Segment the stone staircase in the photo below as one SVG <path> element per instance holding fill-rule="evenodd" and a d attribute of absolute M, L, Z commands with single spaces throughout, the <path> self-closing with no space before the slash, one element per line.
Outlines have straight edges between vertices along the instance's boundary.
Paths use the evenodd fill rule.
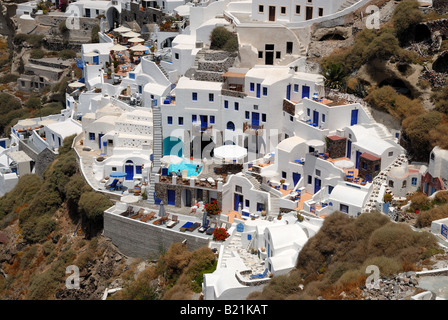
<path fill-rule="evenodd" d="M 159 106 L 153 106 L 153 161 L 150 176 L 150 184 L 148 190 L 148 204 L 155 204 L 155 182 L 154 184 L 156 174 L 160 172 L 159 171 L 161 166 L 162 148 L 162 119 L 161 110 Z"/>
<path fill-rule="evenodd" d="M 358 0 L 348 0 L 344 2 L 338 10 L 338 12 L 343 10 L 353 5 L 358 2 L 360 1 Z"/>
<path fill-rule="evenodd" d="M 164 75 L 168 80 L 169 78 L 169 76 L 167 72 L 160 63 L 158 64 L 156 64 L 160 70 Z"/>

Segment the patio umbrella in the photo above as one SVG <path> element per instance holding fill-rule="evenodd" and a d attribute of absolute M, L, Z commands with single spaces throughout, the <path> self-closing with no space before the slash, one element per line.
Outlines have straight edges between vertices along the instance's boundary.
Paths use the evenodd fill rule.
<path fill-rule="evenodd" d="M 127 47 L 119 44 L 116 44 L 108 49 L 111 51 L 124 51 L 128 49 Z"/>
<path fill-rule="evenodd" d="M 121 26 L 112 30 L 119 33 L 124 33 L 132 31 L 131 30 L 131 29 L 124 26 Z"/>
<path fill-rule="evenodd" d="M 354 163 L 352 161 L 346 160 L 341 160 L 334 162 L 334 165 L 339 168 L 346 169 L 352 168 L 354 167 Z"/>
<path fill-rule="evenodd" d="M 130 38 L 139 37 L 140 35 L 141 34 L 131 31 L 125 33 L 124 32 L 123 37 Z"/>
<path fill-rule="evenodd" d="M 120 201 L 126 203 L 134 203 L 138 202 L 139 198 L 140 197 L 130 194 L 125 196 L 124 196 L 120 198 Z"/>
<path fill-rule="evenodd" d="M 230 161 L 243 159 L 247 154 L 247 149 L 244 149 L 246 148 L 235 145 L 224 145 L 214 149 L 214 157 L 218 159 L 224 159 Z"/>
<path fill-rule="evenodd" d="M 110 175 L 110 177 L 118 178 L 121 177 L 125 177 L 127 174 L 124 172 L 112 172 Z"/>
<path fill-rule="evenodd" d="M 70 83 L 68 86 L 72 88 L 79 88 L 85 86 L 85 84 L 78 81 L 77 81 Z"/>
<path fill-rule="evenodd" d="M 137 45 L 136 45 L 130 48 L 130 50 L 135 51 L 146 51 L 150 49 L 146 46 L 139 44 Z"/>
<path fill-rule="evenodd" d="M 165 210 L 163 201 L 160 202 L 160 207 L 158 215 L 160 217 L 164 217 L 166 215 L 166 211 Z"/>
<path fill-rule="evenodd" d="M 29 119 L 25 119 L 23 120 L 19 120 L 17 124 L 20 126 L 24 127 L 28 127 L 35 126 L 37 124 L 36 121 Z"/>
<path fill-rule="evenodd" d="M 89 53 L 84 53 L 84 56 L 87 57 L 94 57 L 99 55 L 98 53 L 94 52 L 87 52 Z"/>
<path fill-rule="evenodd" d="M 182 162 L 183 160 L 183 159 L 175 155 L 167 155 L 161 158 L 161 162 L 165 164 L 178 164 Z"/>
<path fill-rule="evenodd" d="M 134 37 L 127 40 L 130 42 L 134 42 L 132 43 L 139 42 L 144 42 L 145 40 L 139 37 Z"/>

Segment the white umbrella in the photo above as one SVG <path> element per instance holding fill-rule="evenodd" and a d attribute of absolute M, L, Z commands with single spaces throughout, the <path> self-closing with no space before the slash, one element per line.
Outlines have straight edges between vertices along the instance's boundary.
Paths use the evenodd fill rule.
<path fill-rule="evenodd" d="M 29 127 L 37 125 L 36 121 L 29 119 L 25 119 L 23 120 L 19 120 L 17 124 L 20 126 L 27 127 Z"/>
<path fill-rule="evenodd" d="M 130 42 L 134 42 L 132 43 L 139 42 L 144 42 L 145 40 L 139 37 L 134 37 L 127 40 Z"/>
<path fill-rule="evenodd" d="M 94 57 L 99 55 L 98 53 L 94 52 L 87 52 L 89 53 L 85 53 L 84 56 L 87 57 Z"/>
<path fill-rule="evenodd" d="M 139 201 L 139 197 L 131 194 L 121 197 L 120 201 L 126 203 L 135 203 Z"/>
<path fill-rule="evenodd" d="M 131 30 L 131 29 L 124 26 L 120 26 L 120 27 L 114 29 L 113 31 L 120 33 L 124 33 L 132 31 Z"/>
<path fill-rule="evenodd" d="M 266 177 L 267 178 L 271 178 L 276 176 L 279 174 L 275 171 L 271 170 L 260 171 L 260 176 Z"/>
<path fill-rule="evenodd" d="M 85 86 L 85 84 L 78 81 L 77 81 L 70 83 L 68 86 L 72 88 L 77 88 Z"/>
<path fill-rule="evenodd" d="M 115 44 L 114 46 L 110 47 L 110 49 L 108 50 L 113 51 L 123 51 L 128 49 L 127 47 L 119 44 Z"/>
<path fill-rule="evenodd" d="M 354 167 L 354 163 L 352 161 L 346 160 L 340 160 L 335 162 L 334 161 L 334 165 L 339 168 L 345 169 L 349 168 L 353 168 Z"/>
<path fill-rule="evenodd" d="M 130 38 L 139 37 L 140 35 L 141 34 L 131 31 L 125 33 L 124 32 L 123 37 Z"/>
<path fill-rule="evenodd" d="M 165 164 L 178 164 L 182 162 L 183 160 L 183 159 L 175 155 L 167 155 L 161 158 L 161 162 Z"/>
<path fill-rule="evenodd" d="M 247 150 L 243 147 L 241 147 L 237 145 L 224 145 L 214 149 L 214 157 L 218 159 L 223 159 L 231 161 L 232 160 L 239 160 L 244 158 L 247 154 Z"/>
<path fill-rule="evenodd" d="M 146 46 L 139 44 L 137 45 L 136 45 L 130 48 L 130 50 L 135 51 L 146 51 L 150 49 Z"/>

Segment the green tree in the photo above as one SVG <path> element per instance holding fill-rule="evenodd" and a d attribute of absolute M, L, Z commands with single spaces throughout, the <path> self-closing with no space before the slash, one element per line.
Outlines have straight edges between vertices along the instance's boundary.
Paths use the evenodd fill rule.
<path fill-rule="evenodd" d="M 335 89 L 339 89 L 345 85 L 346 81 L 346 75 L 343 68 L 342 64 L 338 63 L 329 63 L 323 67 L 322 75 L 324 76 L 324 82 L 326 87 L 328 88 Z"/>

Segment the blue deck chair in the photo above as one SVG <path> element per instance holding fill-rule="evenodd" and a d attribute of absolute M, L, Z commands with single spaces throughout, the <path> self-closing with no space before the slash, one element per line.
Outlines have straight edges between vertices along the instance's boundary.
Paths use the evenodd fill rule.
<path fill-rule="evenodd" d="M 107 186 L 106 185 L 106 189 L 114 189 L 116 186 L 119 180 L 118 179 L 114 179 L 112 183 Z"/>

